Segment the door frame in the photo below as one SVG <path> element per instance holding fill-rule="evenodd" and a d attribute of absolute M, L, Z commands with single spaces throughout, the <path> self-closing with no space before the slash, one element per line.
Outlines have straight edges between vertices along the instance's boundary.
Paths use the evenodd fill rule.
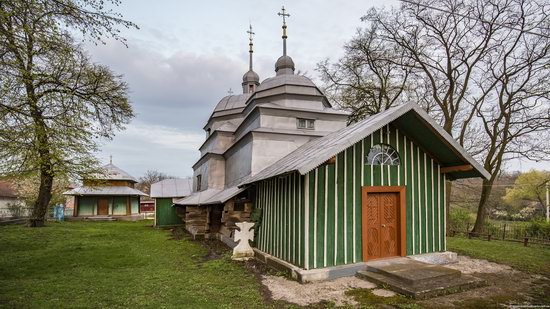
<path fill-rule="evenodd" d="M 398 221 L 397 225 L 399 229 L 398 234 L 398 246 L 399 256 L 403 257 L 406 256 L 406 186 L 362 186 L 362 200 L 361 204 L 362 216 L 361 230 L 362 242 L 362 257 L 365 262 L 369 260 L 366 242 L 367 236 L 366 221 L 367 223 L 367 214 L 365 204 L 367 200 L 368 194 L 377 193 L 398 193 L 398 212 L 397 210 L 398 217 Z"/>

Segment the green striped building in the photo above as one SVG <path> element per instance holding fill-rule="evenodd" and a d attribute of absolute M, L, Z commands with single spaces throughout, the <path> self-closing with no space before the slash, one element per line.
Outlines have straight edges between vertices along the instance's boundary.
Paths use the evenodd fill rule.
<path fill-rule="evenodd" d="M 429 117 L 421 108 L 413 103 L 393 108 L 338 131 L 310 142 L 301 147 L 246 181 L 242 186 L 251 186 L 255 189 L 254 206 L 261 210 L 261 220 L 257 227 L 257 249 L 277 259 L 288 262 L 306 270 L 363 262 L 374 259 L 445 251 L 445 187 L 446 180 L 471 177 L 489 177 L 488 173 L 450 136 Z"/>

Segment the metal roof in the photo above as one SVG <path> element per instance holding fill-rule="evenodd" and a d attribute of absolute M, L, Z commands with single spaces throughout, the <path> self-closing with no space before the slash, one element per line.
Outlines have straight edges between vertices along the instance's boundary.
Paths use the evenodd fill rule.
<path fill-rule="evenodd" d="M 126 196 L 130 195 L 137 196 L 137 195 L 144 196 L 148 196 L 145 193 L 136 189 L 124 186 L 97 186 L 93 187 L 84 186 L 78 187 L 63 193 L 64 195 L 87 196 Z"/>
<path fill-rule="evenodd" d="M 222 98 L 216 106 L 213 112 L 217 112 L 230 109 L 240 108 L 244 107 L 246 102 L 251 95 L 251 93 L 244 93 L 246 94 L 230 95 L 226 96 Z"/>
<path fill-rule="evenodd" d="M 407 103 L 387 110 L 369 117 L 359 122 L 320 138 L 308 142 L 270 166 L 240 184 L 241 186 L 272 177 L 290 172 L 297 171 L 303 175 L 321 165 L 329 159 L 373 133 L 388 124 L 407 114 L 413 113 L 418 116 L 415 123 L 408 123 L 400 129 L 408 133 L 416 125 L 422 124 L 429 127 L 432 133 L 439 140 L 443 140 L 448 150 L 450 148 L 455 155 L 456 159 L 472 165 L 477 176 L 488 178 L 491 175 L 473 158 L 419 106 L 413 103 Z M 457 174 L 457 179 L 464 175 Z"/>
<path fill-rule="evenodd" d="M 273 88 L 284 85 L 294 85 L 303 86 L 316 87 L 316 85 L 308 78 L 302 75 L 292 74 L 283 74 L 279 75 L 265 79 L 258 87 L 256 91 L 262 91 L 268 89 Z"/>
<path fill-rule="evenodd" d="M 220 204 L 224 203 L 228 200 L 240 193 L 246 189 L 235 186 L 223 190 L 215 189 L 209 189 L 199 192 L 195 192 L 191 195 L 185 198 L 179 199 L 172 201 L 176 204 L 181 205 L 203 205 Z"/>
<path fill-rule="evenodd" d="M 132 176 L 128 173 L 111 163 L 107 164 L 102 167 L 101 168 L 100 172 L 95 174 L 90 178 L 92 179 L 103 180 L 124 180 L 133 182 L 137 182 L 137 180 Z"/>
<path fill-rule="evenodd" d="M 152 184 L 150 196 L 153 198 L 164 198 L 185 197 L 190 195 L 192 191 L 192 186 L 193 180 L 190 178 L 183 179 L 166 179 Z"/>

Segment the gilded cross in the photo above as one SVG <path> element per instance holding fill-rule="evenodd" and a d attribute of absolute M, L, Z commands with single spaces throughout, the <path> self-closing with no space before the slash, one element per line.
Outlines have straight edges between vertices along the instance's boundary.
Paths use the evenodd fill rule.
<path fill-rule="evenodd" d="M 281 16 L 282 16 L 283 20 L 283 25 L 286 25 L 286 17 L 290 17 L 290 14 L 286 13 L 286 10 L 283 5 L 282 8 L 282 12 L 279 12 L 278 15 Z"/>

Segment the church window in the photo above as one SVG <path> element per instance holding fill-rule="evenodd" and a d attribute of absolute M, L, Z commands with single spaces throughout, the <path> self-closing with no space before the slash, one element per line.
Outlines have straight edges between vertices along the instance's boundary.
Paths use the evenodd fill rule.
<path fill-rule="evenodd" d="M 297 118 L 297 128 L 300 129 L 314 129 L 314 120 L 312 119 Z"/>
<path fill-rule="evenodd" d="M 200 191 L 201 190 L 202 174 L 201 176 L 200 174 L 196 176 L 196 191 Z"/>
<path fill-rule="evenodd" d="M 389 145 L 383 144 L 377 144 L 372 147 L 367 155 L 365 164 L 372 165 L 400 165 L 400 160 L 399 155 L 395 149 Z"/>

